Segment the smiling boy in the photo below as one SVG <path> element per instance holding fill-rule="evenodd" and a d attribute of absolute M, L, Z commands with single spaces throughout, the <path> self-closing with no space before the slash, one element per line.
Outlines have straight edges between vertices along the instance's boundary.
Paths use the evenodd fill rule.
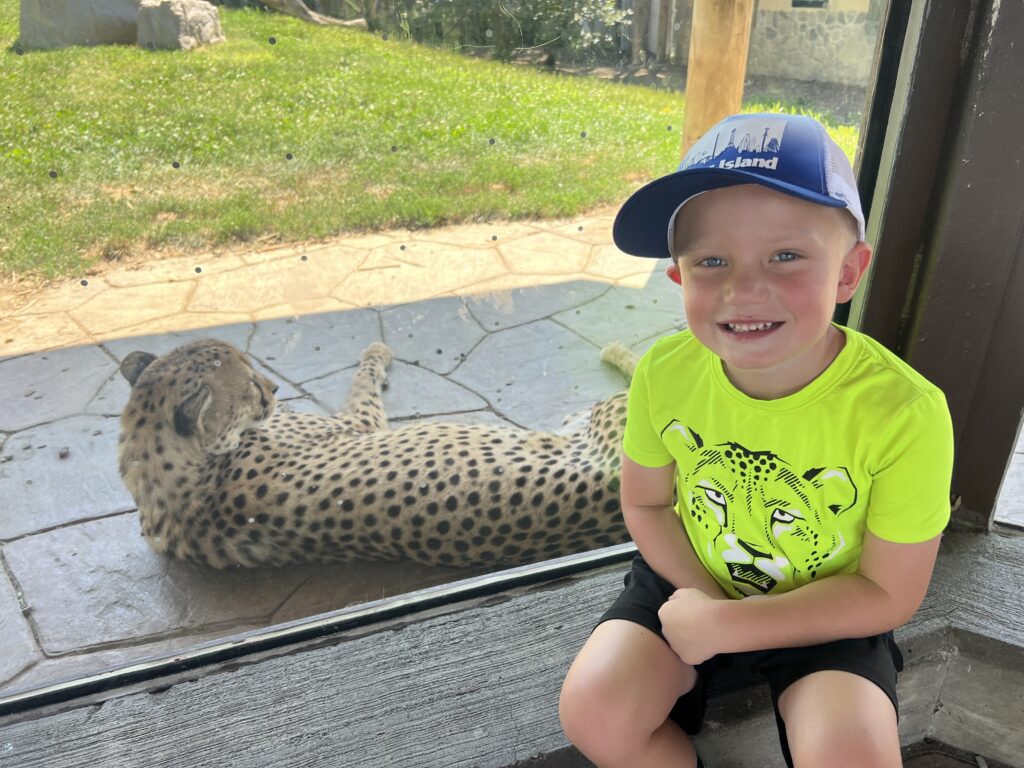
<path fill-rule="evenodd" d="M 872 258 L 850 163 L 819 123 L 805 116 L 737 115 L 718 124 L 690 150 L 677 171 L 638 190 L 620 210 L 613 232 L 618 247 L 637 256 L 672 257 L 666 274 L 680 286 L 689 329 L 656 342 L 639 362 L 630 389 L 621 489 L 623 515 L 639 551 L 620 594 L 576 658 L 563 686 L 560 713 L 566 734 L 599 767 L 703 766 L 687 734 L 697 731 L 703 713 L 707 674 L 740 656 L 769 681 L 784 758 L 790 767 L 900 767 L 896 682 L 903 661 L 891 631 L 911 618 L 924 597 L 948 515 L 953 438 L 950 417 L 941 391 L 872 339 L 831 322 L 835 306 L 852 298 Z"/>

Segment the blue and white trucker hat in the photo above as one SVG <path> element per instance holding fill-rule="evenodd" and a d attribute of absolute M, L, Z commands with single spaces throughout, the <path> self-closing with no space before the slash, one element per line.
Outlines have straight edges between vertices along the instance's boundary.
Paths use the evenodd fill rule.
<path fill-rule="evenodd" d="M 733 115 L 717 124 L 690 149 L 675 172 L 657 179 L 638 190 L 622 205 L 613 224 L 613 239 L 618 248 L 631 255 L 669 259 L 675 217 L 681 206 L 697 195 L 717 188 L 754 183 L 815 203 L 848 210 L 857 220 L 859 239 L 865 239 L 865 224 L 854 173 L 846 156 L 818 121 L 808 117 L 776 113 Z"/>

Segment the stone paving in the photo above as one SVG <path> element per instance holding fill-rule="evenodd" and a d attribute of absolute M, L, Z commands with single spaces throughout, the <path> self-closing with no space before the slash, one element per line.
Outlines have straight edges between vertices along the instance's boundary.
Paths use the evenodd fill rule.
<path fill-rule="evenodd" d="M 677 291 L 660 273 L 664 264 L 624 256 L 609 243 L 613 210 L 600 210 L 574 220 L 491 224 L 345 237 L 326 243 L 154 261 L 43 289 L 16 304 L 9 296 L 0 319 L 0 372 L 5 407 L 0 408 L 0 625 L 0 696 L 174 653 L 214 639 L 474 575 L 483 571 L 381 563 L 338 564 L 221 572 L 160 558 L 141 539 L 133 501 L 120 482 L 116 460 L 117 422 L 129 388 L 116 369 L 121 358 L 137 348 L 159 355 L 188 340 L 213 335 L 247 351 L 258 368 L 280 384 L 281 407 L 324 414 L 341 405 L 361 349 L 383 339 L 396 353 L 384 399 L 392 422 L 426 419 L 501 423 L 555 431 L 566 417 L 625 387 L 622 376 L 599 361 L 599 348 L 618 340 L 638 350 L 685 323 Z M 1024 526 L 1024 440 L 1005 486 L 999 515 Z"/>

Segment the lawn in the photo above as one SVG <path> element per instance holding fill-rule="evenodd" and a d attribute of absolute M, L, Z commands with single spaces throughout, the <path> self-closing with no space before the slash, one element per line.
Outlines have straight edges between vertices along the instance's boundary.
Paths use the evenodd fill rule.
<path fill-rule="evenodd" d="M 355 30 L 319 27 L 281 15 L 220 8 L 226 42 L 191 53 L 146 51 L 129 45 L 21 53 L 17 46 L 18 2 L 0 0 L 0 270 L 21 277 L 52 278 L 85 273 L 93 262 L 153 252 L 203 250 L 261 239 L 296 241 L 327 238 L 343 232 L 493 219 L 565 216 L 619 200 L 643 182 L 672 169 L 678 160 L 683 98 L 677 93 L 564 76 L 472 58 Z M 852 158 L 858 127 L 833 123 L 823 119 Z M 786 105 L 749 104 L 746 109 L 789 109 Z"/>

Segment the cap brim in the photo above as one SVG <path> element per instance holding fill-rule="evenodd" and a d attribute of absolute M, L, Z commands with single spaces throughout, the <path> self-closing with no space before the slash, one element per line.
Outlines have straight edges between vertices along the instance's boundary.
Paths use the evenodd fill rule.
<path fill-rule="evenodd" d="M 623 204 L 615 218 L 612 232 L 614 242 L 619 249 L 631 255 L 654 258 L 671 258 L 667 238 L 668 221 L 679 206 L 697 194 L 725 187 L 754 183 L 811 202 L 837 208 L 847 208 L 845 201 L 812 192 L 797 186 L 740 170 L 699 168 L 680 171 L 657 179 L 638 190 Z"/>

